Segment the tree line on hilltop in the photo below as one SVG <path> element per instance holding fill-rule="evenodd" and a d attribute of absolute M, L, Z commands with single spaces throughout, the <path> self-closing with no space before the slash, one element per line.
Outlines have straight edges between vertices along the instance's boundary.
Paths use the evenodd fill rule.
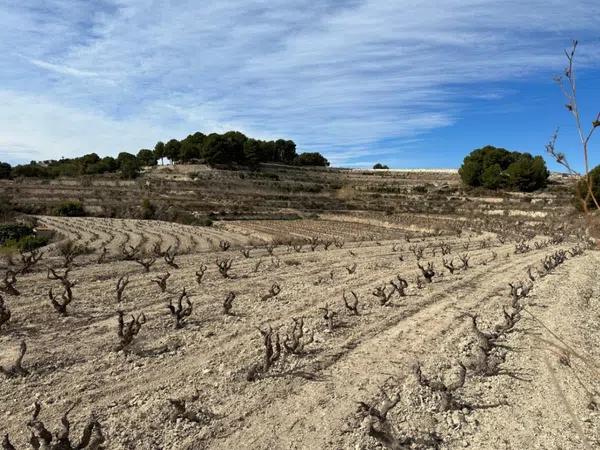
<path fill-rule="evenodd" d="M 212 133 L 208 135 L 198 132 L 191 134 L 182 140 L 172 139 L 166 142 L 159 141 L 153 149 L 142 149 L 136 154 L 121 151 L 116 158 L 109 156 L 101 158 L 95 153 L 73 158 L 63 158 L 59 160 L 36 161 L 12 167 L 7 163 L 0 162 L 0 178 L 25 177 L 52 178 L 63 176 L 91 175 L 117 172 L 124 178 L 136 178 L 142 167 L 157 165 L 159 160 L 163 165 L 166 159 L 173 163 L 205 163 L 214 167 L 229 167 L 244 166 L 252 169 L 257 167 L 262 163 L 277 163 L 302 166 L 328 166 L 329 162 L 320 153 L 314 152 L 297 154 L 296 145 L 292 140 L 282 139 L 267 141 L 250 138 L 238 131 L 230 131 L 223 134 Z"/>

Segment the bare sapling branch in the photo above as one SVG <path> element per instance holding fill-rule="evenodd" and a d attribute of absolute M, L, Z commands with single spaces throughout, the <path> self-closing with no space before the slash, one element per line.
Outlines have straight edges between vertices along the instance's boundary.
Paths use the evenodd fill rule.
<path fill-rule="evenodd" d="M 392 297 L 395 292 L 395 288 L 392 284 L 392 288 L 389 291 L 387 290 L 388 286 L 384 285 L 382 286 L 377 286 L 371 294 L 378 298 L 381 306 L 388 306 L 389 303 Z"/>
<path fill-rule="evenodd" d="M 173 305 L 173 301 L 171 298 L 169 302 L 168 308 L 175 321 L 174 324 L 175 329 L 181 329 L 185 324 L 185 319 L 190 316 L 193 310 L 193 307 L 185 288 L 184 288 L 178 298 L 176 305 Z M 185 306 L 182 304 L 185 298 Z"/>
<path fill-rule="evenodd" d="M 359 308 L 359 302 L 357 294 L 353 291 L 350 291 L 351 294 L 353 298 L 353 300 L 349 301 L 347 299 L 345 289 L 342 294 L 343 296 L 344 304 L 350 315 L 359 315 L 358 306 Z"/>
<path fill-rule="evenodd" d="M 126 287 L 129 283 L 129 278 L 127 275 L 123 275 L 118 279 L 116 287 L 116 295 L 117 301 L 119 304 L 122 300 L 124 291 Z"/>
<path fill-rule="evenodd" d="M 269 371 L 272 366 L 279 358 L 281 354 L 281 345 L 278 331 L 273 337 L 273 332 L 272 327 L 268 325 L 266 330 L 258 329 L 263 339 L 263 343 L 264 353 L 262 362 L 254 364 L 249 370 L 246 376 L 247 381 L 255 381 Z"/>
<path fill-rule="evenodd" d="M 454 274 L 454 271 L 458 269 L 458 268 L 454 266 L 454 259 L 448 260 L 445 258 L 442 259 L 443 265 L 444 267 L 449 270 L 450 274 Z"/>
<path fill-rule="evenodd" d="M 395 293 L 396 291 L 400 297 L 404 297 L 406 296 L 406 292 L 405 291 L 408 286 L 408 281 L 398 275 L 397 277 L 397 281 L 392 280 L 390 283 L 394 289 Z"/>
<path fill-rule="evenodd" d="M 577 194 L 588 223 L 588 231 L 591 226 L 591 217 L 589 209 L 590 204 L 597 209 L 600 209 L 600 205 L 593 191 L 594 181 L 590 172 L 589 153 L 589 143 L 596 129 L 600 127 L 600 111 L 592 121 L 589 130 L 584 130 L 577 98 L 576 80 L 574 66 L 574 60 L 578 42 L 575 40 L 570 50 L 565 50 L 565 54 L 568 62 L 568 64 L 564 71 L 564 76 L 555 77 L 555 79 L 567 101 L 565 107 L 573 116 L 583 155 L 584 165 L 584 173 L 581 174 L 574 170 L 566 158 L 565 154 L 559 151 L 556 146 L 556 142 L 558 138 L 558 128 L 554 133 L 546 147 L 547 152 L 554 158 L 556 162 L 566 168 L 569 173 L 581 177 L 584 181 L 584 185 L 583 192 L 580 184 L 577 184 Z"/>
<path fill-rule="evenodd" d="M 16 273 L 10 269 L 5 272 L 4 278 L 0 287 L 0 292 L 7 294 L 7 295 L 18 296 L 20 295 L 20 292 L 15 286 L 17 282 Z"/>
<path fill-rule="evenodd" d="M 461 362 L 457 362 L 459 369 L 458 378 L 452 384 L 445 384 L 441 379 L 429 379 L 422 374 L 421 365 L 418 361 L 411 368 L 419 385 L 429 388 L 431 392 L 437 394 L 439 397 L 438 411 L 442 412 L 460 409 L 465 406 L 454 398 L 454 392 L 458 389 L 464 386 L 466 375 L 466 368 Z"/>
<path fill-rule="evenodd" d="M 229 273 L 228 273 L 231 268 L 233 261 L 233 259 L 226 259 L 222 260 L 218 259 L 215 262 L 218 268 L 219 272 L 222 276 L 224 278 L 228 278 L 230 277 Z"/>
<path fill-rule="evenodd" d="M 413 245 L 409 246 L 409 250 L 414 254 L 417 260 L 418 261 L 422 259 L 425 248 L 425 247 L 422 246 Z"/>
<path fill-rule="evenodd" d="M 98 258 L 97 259 L 97 264 L 102 264 L 105 262 L 108 251 L 106 247 L 102 247 L 102 249 Z"/>
<path fill-rule="evenodd" d="M 323 318 L 326 322 L 327 328 L 329 332 L 333 331 L 335 327 L 334 318 L 337 313 L 331 309 L 329 307 L 327 303 L 324 308 L 323 306 L 318 309 L 323 312 Z"/>
<path fill-rule="evenodd" d="M 59 280 L 64 288 L 63 299 L 65 295 L 71 302 L 73 297 L 72 288 L 76 286 L 77 282 L 68 280 L 68 276 L 71 268 L 66 268 L 64 274 L 58 274 L 54 269 L 50 268 L 48 269 L 47 278 L 50 280 Z"/>
<path fill-rule="evenodd" d="M 279 284 L 277 283 L 273 283 L 269 290 L 269 292 L 261 297 L 261 300 L 264 301 L 274 298 L 281 292 L 281 288 Z"/>
<path fill-rule="evenodd" d="M 52 288 L 50 288 L 48 294 L 50 300 L 52 305 L 56 311 L 64 317 L 68 316 L 67 307 L 72 301 L 72 295 L 69 295 L 65 289 L 61 295 L 60 300 L 56 298 L 53 292 Z"/>
<path fill-rule="evenodd" d="M 311 332 L 307 339 L 302 339 L 305 337 L 304 330 L 304 323 L 303 318 L 296 318 L 292 317 L 293 325 L 291 332 L 286 335 L 283 344 L 286 351 L 288 353 L 296 355 L 300 355 L 304 353 L 305 347 L 314 341 L 314 332 Z"/>
<path fill-rule="evenodd" d="M 23 274 L 29 273 L 32 268 L 41 260 L 43 256 L 43 252 L 37 249 L 35 249 L 27 253 L 21 249 L 20 254 L 22 266 L 18 273 Z"/>
<path fill-rule="evenodd" d="M 196 280 L 197 284 L 201 285 L 204 276 L 207 269 L 207 266 L 203 264 L 201 264 L 198 271 L 195 272 Z"/>
<path fill-rule="evenodd" d="M 78 443 L 71 442 L 70 434 L 71 426 L 67 416 L 77 404 L 75 402 L 64 414 L 61 419 L 62 429 L 60 432 L 51 433 L 46 427 L 42 421 L 38 418 L 41 410 L 41 404 L 36 401 L 32 418 L 28 421 L 27 425 L 31 432 L 30 443 L 33 449 L 56 450 L 79 450 L 83 449 L 100 450 L 105 441 L 100 424 L 93 416 L 88 422 L 83 431 L 82 436 Z"/>
<path fill-rule="evenodd" d="M 123 259 L 123 260 L 127 261 L 131 261 L 135 259 L 135 258 L 141 250 L 141 248 L 139 247 L 134 247 L 131 245 L 124 245 L 121 247 L 121 251 Z"/>
<path fill-rule="evenodd" d="M 220 240 L 219 244 L 219 248 L 223 251 L 225 252 L 226 251 L 231 247 L 231 242 L 230 242 L 226 240 Z"/>
<path fill-rule="evenodd" d="M 180 267 L 175 261 L 176 256 L 177 258 L 177 254 L 176 250 L 171 252 L 166 252 L 164 256 L 163 257 L 165 262 L 171 267 L 175 269 L 179 269 Z"/>
<path fill-rule="evenodd" d="M 124 314 L 122 311 L 118 311 L 118 325 L 117 334 L 119 339 L 119 343 L 116 348 L 116 351 L 127 350 L 127 349 L 133 341 L 134 337 L 138 334 L 141 329 L 142 325 L 146 323 L 146 318 L 143 312 L 136 317 L 132 315 L 130 321 L 126 323 L 124 320 Z"/>
<path fill-rule="evenodd" d="M 467 254 L 462 254 L 464 255 L 460 255 L 459 257 L 463 265 L 461 268 L 462 270 L 466 270 L 470 268 L 469 264 L 470 256 Z"/>
<path fill-rule="evenodd" d="M 359 402 L 359 413 L 365 416 L 367 423 L 367 433 L 372 437 L 382 444 L 384 448 L 400 450 L 411 448 L 412 439 L 408 438 L 401 438 L 396 436 L 392 426 L 387 419 L 388 412 L 397 405 L 400 400 L 400 394 L 396 393 L 391 399 L 382 388 L 381 390 L 383 399 L 380 408 L 363 402 Z"/>
<path fill-rule="evenodd" d="M 230 291 L 227 295 L 223 303 L 223 313 L 227 315 L 234 315 L 231 311 L 236 295 L 233 291 Z"/>
<path fill-rule="evenodd" d="M 352 266 L 347 266 L 345 267 L 348 272 L 349 275 L 351 275 L 355 273 L 357 268 L 357 264 L 356 262 L 351 265 Z"/>
<path fill-rule="evenodd" d="M 3 325 L 7 324 L 11 317 L 11 312 L 7 305 L 6 305 L 2 296 L 0 296 L 0 329 L 1 331 Z"/>
<path fill-rule="evenodd" d="M 19 351 L 16 359 L 12 366 L 6 368 L 0 365 L 0 372 L 4 375 L 9 378 L 13 378 L 23 376 L 27 376 L 29 373 L 29 371 L 22 367 L 22 361 L 24 357 L 27 350 L 27 346 L 25 340 L 22 340 L 20 344 Z"/>
<path fill-rule="evenodd" d="M 148 273 L 153 264 L 156 262 L 156 257 L 152 256 L 146 256 L 141 255 L 134 257 L 134 261 L 139 264 L 143 267 L 145 272 Z"/>
<path fill-rule="evenodd" d="M 151 279 L 151 283 L 152 282 L 156 283 L 159 287 L 162 293 L 166 292 L 167 288 L 167 281 L 170 277 L 171 276 L 170 272 L 167 272 L 167 273 L 161 276 L 157 276 L 157 278 Z"/>
<path fill-rule="evenodd" d="M 314 252 L 321 242 L 320 238 L 316 237 L 312 236 L 314 237 L 311 237 L 308 243 L 312 251 Z"/>
<path fill-rule="evenodd" d="M 425 268 L 419 263 L 417 263 L 418 268 L 421 270 L 422 274 L 428 284 L 432 282 L 432 278 L 436 275 L 434 268 L 434 264 L 432 262 L 428 262 L 430 263 L 427 263 L 427 268 Z"/>

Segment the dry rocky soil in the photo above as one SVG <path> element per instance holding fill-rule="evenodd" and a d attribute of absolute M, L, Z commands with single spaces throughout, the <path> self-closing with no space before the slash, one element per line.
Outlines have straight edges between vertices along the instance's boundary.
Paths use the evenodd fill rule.
<path fill-rule="evenodd" d="M 430 237 L 394 238 L 389 227 L 373 228 L 372 238 L 352 241 L 352 226 L 360 236 L 370 225 L 358 222 L 312 221 L 298 223 L 297 236 L 321 235 L 337 228 L 345 237 L 339 244 L 293 247 L 282 244 L 267 249 L 269 229 L 242 223 L 205 228 L 136 220 L 43 217 L 38 223 L 93 249 L 96 253 L 76 257 L 67 278 L 75 283 L 66 317 L 56 312 L 48 297 L 50 287 L 60 301 L 61 281 L 48 279 L 48 267 L 63 275 L 62 259 L 52 247 L 28 273 L 18 275 L 15 286 L 21 295 L 1 295 L 12 316 L 0 329 L 0 364 L 9 373 L 24 340 L 28 348 L 21 364 L 26 373 L 0 375 L 0 430 L 17 449 L 28 447 L 34 401 L 42 404 L 39 418 L 50 432 L 59 432 L 61 416 L 70 408 L 71 438 L 76 443 L 91 417 L 100 424 L 105 449 L 370 449 L 381 448 L 404 449 L 580 449 L 600 447 L 600 305 L 599 252 L 585 248 L 571 237 L 556 243 L 539 236 L 529 241 L 530 250 L 515 254 L 515 241 L 499 242 L 492 233 L 463 233 L 459 236 Z M 161 250 L 176 249 L 175 269 L 159 257 L 147 273 L 139 263 L 119 258 L 119 248 L 129 245 L 149 251 L 158 244 Z M 143 312 L 146 319 L 130 344 L 119 350 L 118 311 L 124 311 L 126 324 Z M 184 288 L 193 308 L 177 330 L 167 305 L 172 301 L 175 307 Z M 121 302 L 117 302 L 115 288 L 123 274 L 129 278 Z M 431 284 L 427 282 L 418 266 L 430 262 L 435 266 Z M 233 258 L 227 277 L 221 276 L 216 261 Z M 225 314 L 222 304 L 230 291 L 236 295 L 229 314 Z M 301 317 L 303 335 L 294 343 L 294 325 Z M 164 293 L 153 280 L 169 272 Z M 265 368 L 265 343 L 269 331 L 271 358 Z M 345 307 L 343 294 L 352 307 L 353 292 L 358 300 L 356 313 Z M 277 295 L 267 298 L 274 282 L 282 289 Z M 102 246 L 108 250 L 105 262 L 97 263 Z M 377 288 L 385 286 L 385 299 L 372 294 Z M 232 242 L 227 252 L 218 247 L 221 240 Z M 543 262 L 562 260 L 555 267 L 543 268 Z M 196 273 L 205 265 L 207 269 L 199 284 Z M 443 266 L 443 258 L 454 263 L 453 271 Z M 421 260 L 409 248 L 423 248 Z M 446 244 L 451 252 L 442 257 L 441 244 Z M 523 285 L 512 294 L 510 285 Z M 467 268 L 459 258 L 468 255 Z M 403 290 L 398 275 L 408 283 Z M 247 258 L 239 250 L 251 249 Z"/>

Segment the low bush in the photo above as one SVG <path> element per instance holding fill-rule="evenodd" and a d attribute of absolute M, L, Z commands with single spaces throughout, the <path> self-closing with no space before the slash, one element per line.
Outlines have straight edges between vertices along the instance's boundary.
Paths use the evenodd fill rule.
<path fill-rule="evenodd" d="M 46 246 L 49 242 L 49 238 L 44 236 L 25 236 L 19 240 L 15 243 L 15 247 L 20 251 L 29 252 L 42 247 Z"/>
<path fill-rule="evenodd" d="M 34 234 L 32 227 L 26 225 L 20 224 L 5 224 L 0 226 L 0 245 L 4 245 L 8 241 L 18 241 L 26 236 L 30 236 Z"/>
<path fill-rule="evenodd" d="M 464 184 L 473 187 L 483 187 L 489 189 L 514 189 L 525 192 L 531 192 L 546 186 L 549 175 L 545 162 L 541 156 L 533 157 L 530 153 L 511 152 L 505 149 L 487 146 L 475 150 L 465 157 L 459 173 Z"/>
<path fill-rule="evenodd" d="M 72 201 L 68 201 L 62 203 L 57 206 L 55 210 L 55 214 L 59 216 L 72 217 L 79 217 L 85 215 L 85 210 L 80 202 Z"/>
<path fill-rule="evenodd" d="M 589 208 L 594 208 L 595 204 L 591 195 L 589 195 L 587 183 L 585 177 L 582 177 L 580 181 L 576 184 L 574 203 L 581 210 L 583 210 L 585 205 Z M 596 200 L 600 203 L 600 164 L 589 172 L 589 176 L 591 181 L 591 190 Z"/>

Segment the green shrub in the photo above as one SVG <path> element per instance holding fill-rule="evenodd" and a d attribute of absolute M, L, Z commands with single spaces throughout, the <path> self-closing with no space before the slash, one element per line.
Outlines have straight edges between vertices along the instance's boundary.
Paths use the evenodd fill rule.
<path fill-rule="evenodd" d="M 292 164 L 299 166 L 329 166 L 329 163 L 327 159 L 323 157 L 320 153 L 316 152 L 310 152 L 308 153 L 303 153 L 295 157 Z"/>
<path fill-rule="evenodd" d="M 471 152 L 464 160 L 459 173 L 464 184 L 474 187 L 482 187 L 490 189 L 497 189 L 510 188 L 526 192 L 530 192 L 545 186 L 549 175 L 546 165 L 542 157 L 538 156 L 534 157 L 530 153 L 511 152 L 505 149 L 487 146 Z"/>
<path fill-rule="evenodd" d="M 156 214 L 156 209 L 155 205 L 151 203 L 149 199 L 144 199 L 142 203 L 142 218 L 146 220 L 150 220 L 155 218 Z"/>
<path fill-rule="evenodd" d="M 588 196 L 588 189 L 586 179 L 582 178 L 576 185 L 574 200 L 575 204 L 579 209 L 583 210 L 584 203 L 589 208 L 595 208 L 595 204 L 591 196 Z M 597 201 L 600 202 L 600 164 L 588 172 L 591 180 L 592 192 Z"/>
<path fill-rule="evenodd" d="M 11 172 L 12 168 L 10 164 L 2 162 L 0 162 L 0 179 L 9 179 L 11 175 Z"/>
<path fill-rule="evenodd" d="M 17 249 L 22 251 L 29 252 L 38 248 L 46 246 L 49 242 L 49 238 L 44 236 L 35 236 L 26 236 L 17 241 L 15 245 Z"/>
<path fill-rule="evenodd" d="M 4 245 L 8 241 L 14 241 L 16 242 L 25 237 L 33 235 L 33 228 L 22 224 L 4 224 L 0 226 L 0 245 Z"/>
<path fill-rule="evenodd" d="M 497 189 L 502 188 L 507 186 L 509 181 L 506 175 L 499 164 L 493 164 L 484 169 L 482 173 L 480 178 L 482 186 L 489 189 Z"/>
<path fill-rule="evenodd" d="M 81 203 L 76 201 L 67 201 L 58 205 L 55 210 L 55 214 L 59 216 L 72 217 L 77 217 L 84 216 L 85 212 L 83 207 Z"/>
<path fill-rule="evenodd" d="M 549 174 L 544 161 L 540 156 L 534 157 L 528 154 L 523 154 L 507 168 L 506 172 L 511 186 L 523 192 L 531 192 L 545 186 L 548 178 Z"/>
<path fill-rule="evenodd" d="M 389 167 L 380 163 L 376 163 L 373 167 L 374 170 L 385 170 L 389 169 Z"/>

